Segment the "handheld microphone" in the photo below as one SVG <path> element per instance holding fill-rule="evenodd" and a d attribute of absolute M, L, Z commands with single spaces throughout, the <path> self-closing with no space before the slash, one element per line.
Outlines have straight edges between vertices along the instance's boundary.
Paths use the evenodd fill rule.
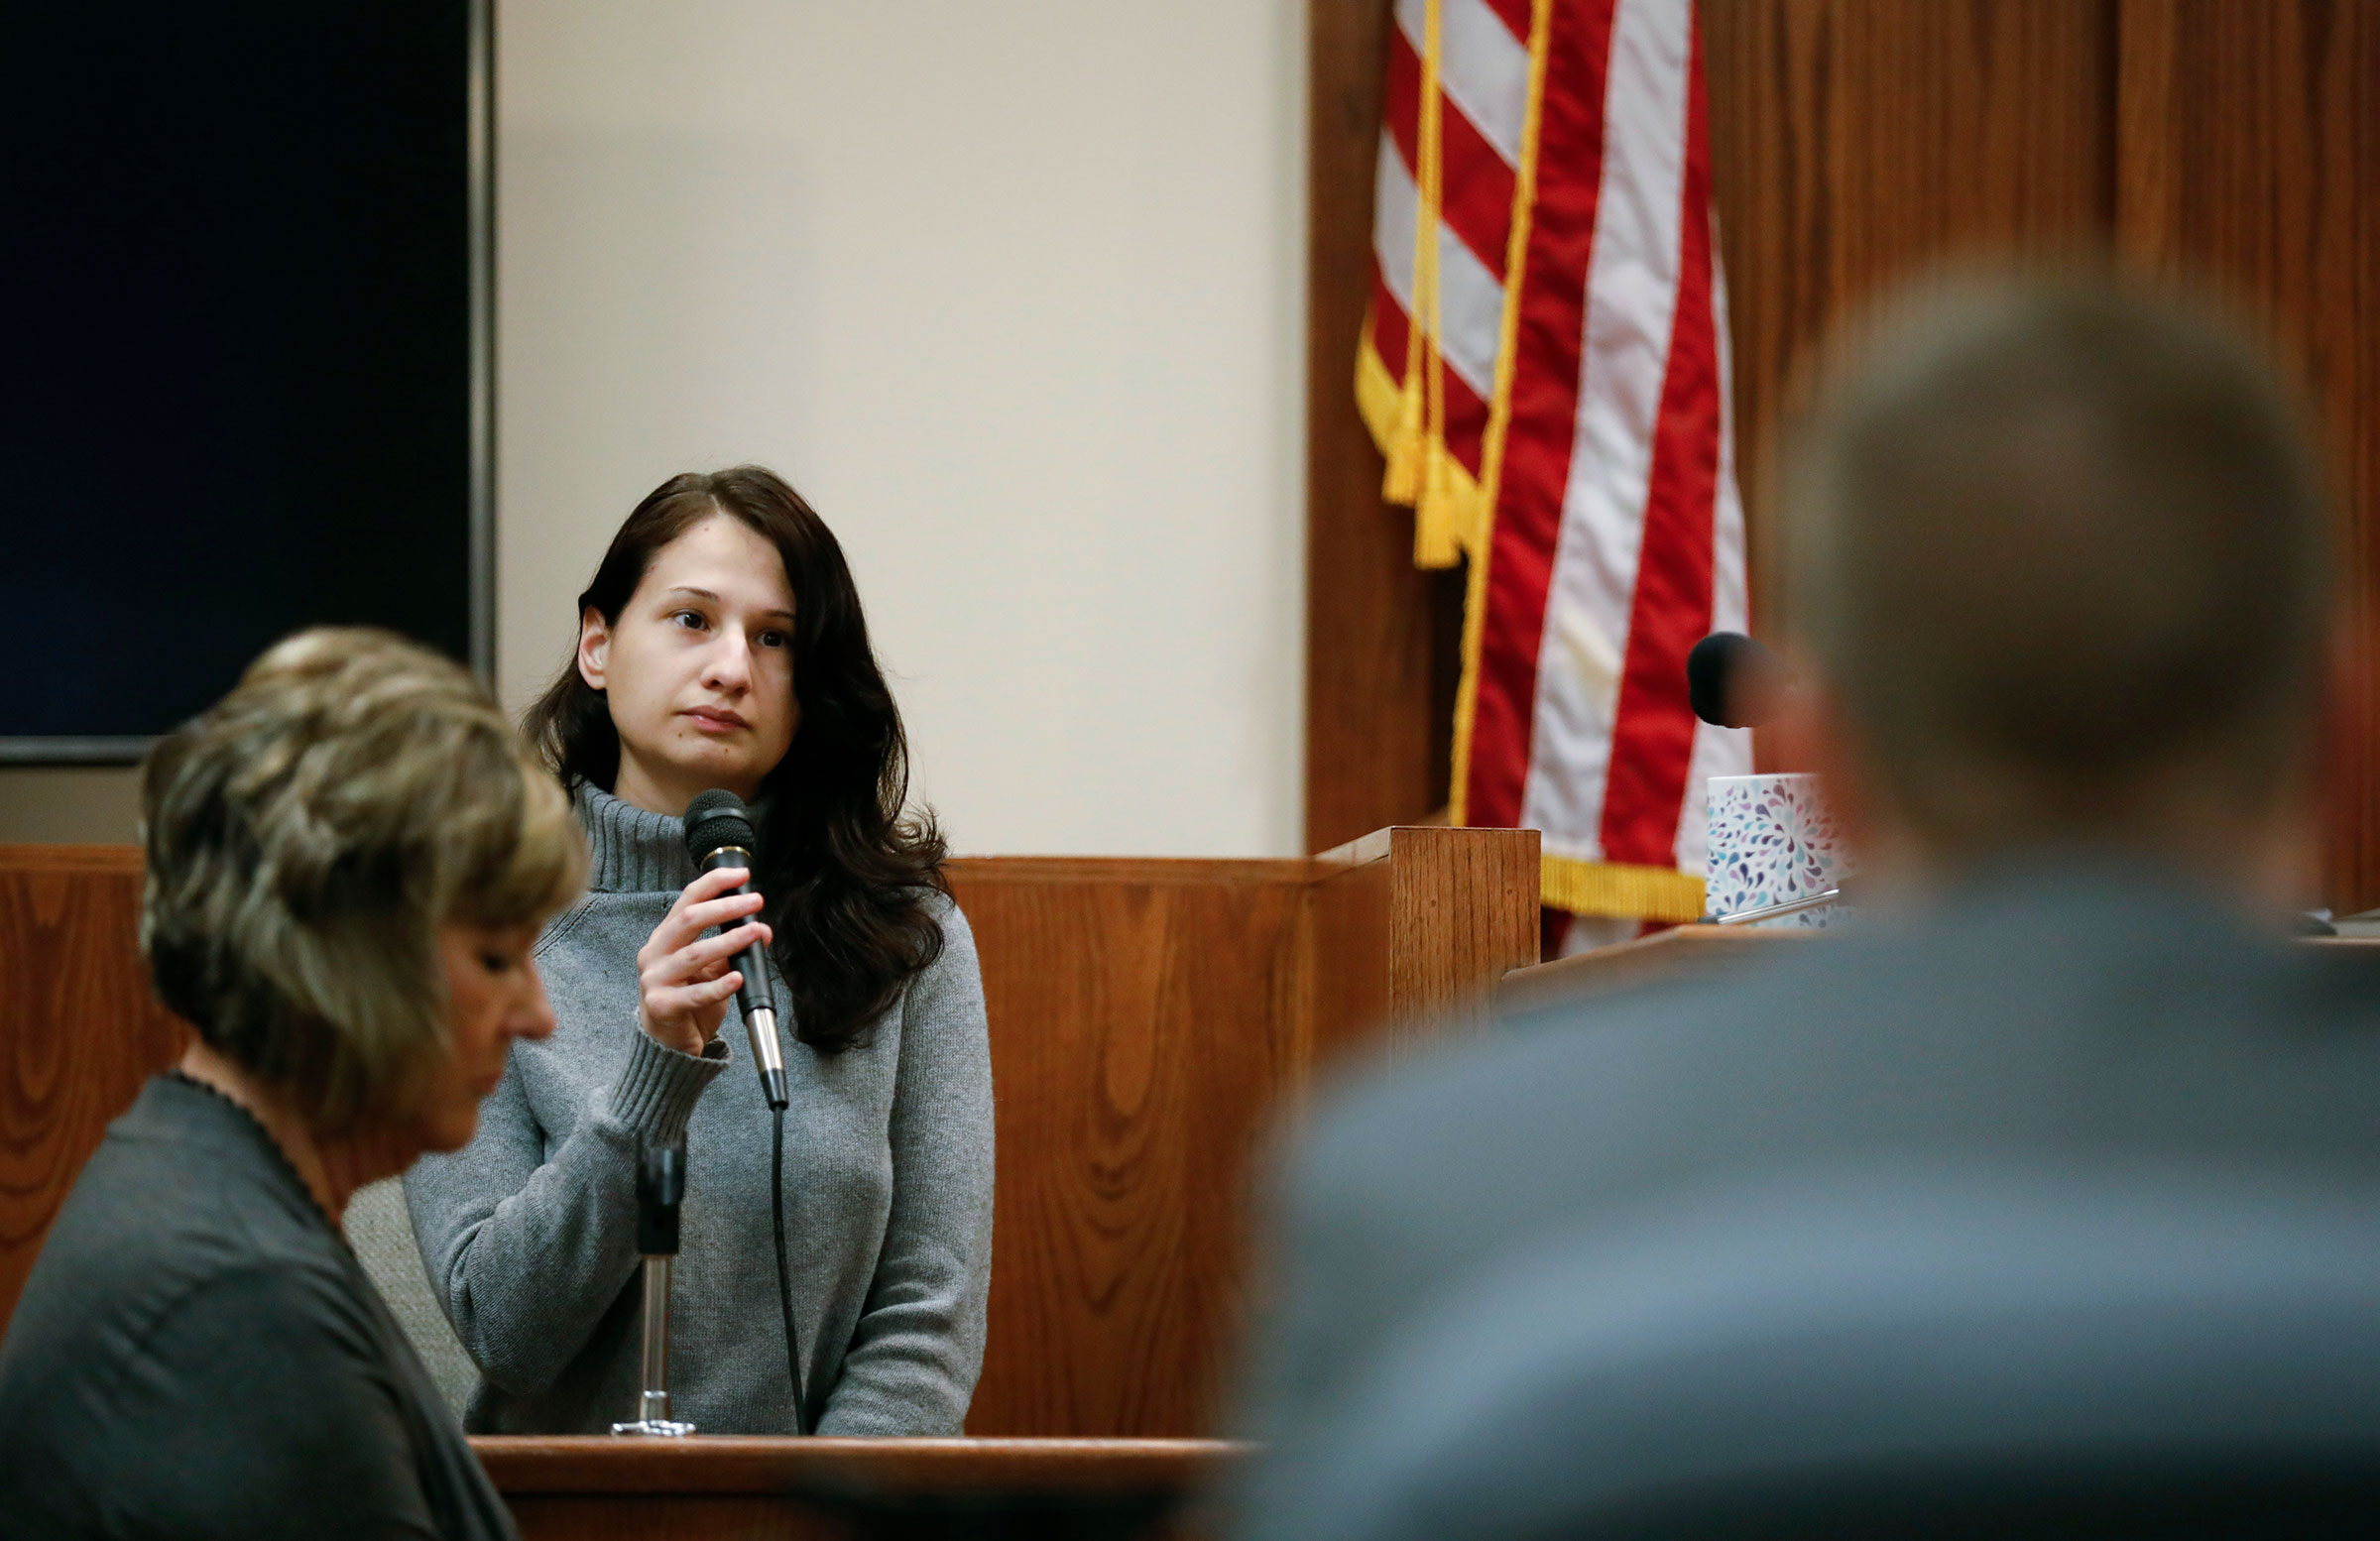
<path fill-rule="evenodd" d="M 1692 648 L 1685 662 L 1690 707 L 1700 720 L 1719 727 L 1743 728 L 1761 726 L 1784 713 L 1793 683 L 1793 673 L 1781 656 L 1745 635 L 1723 631 L 1707 637 Z"/>
<path fill-rule="evenodd" d="M 700 873 L 727 867 L 758 869 L 758 837 L 747 808 L 735 794 L 719 788 L 698 794 L 687 807 L 684 818 L 686 850 Z M 768 1106 L 780 1111 L 788 1106 L 788 1087 L 777 1028 L 775 1006 L 768 979 L 762 946 L 755 942 L 740 954 L 734 964 L 743 977 L 736 996 Z M 751 891 L 748 884 L 732 891 L 739 893 Z"/>

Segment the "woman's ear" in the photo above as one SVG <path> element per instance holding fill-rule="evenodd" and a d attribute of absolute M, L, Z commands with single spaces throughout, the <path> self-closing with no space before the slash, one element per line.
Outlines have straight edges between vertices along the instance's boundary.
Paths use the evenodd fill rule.
<path fill-rule="evenodd" d="M 600 692 L 606 689 L 606 675 L 610 638 L 609 627 L 598 610 L 589 605 L 582 614 L 581 632 L 576 652 L 576 665 L 581 678 L 593 689 Z"/>

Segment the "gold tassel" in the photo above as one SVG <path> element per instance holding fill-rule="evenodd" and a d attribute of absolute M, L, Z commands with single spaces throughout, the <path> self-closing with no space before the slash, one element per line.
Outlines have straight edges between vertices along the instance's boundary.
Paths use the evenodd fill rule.
<path fill-rule="evenodd" d="M 1699 920 L 1706 904 L 1705 880 L 1663 868 L 1625 864 L 1590 862 L 1548 853 L 1541 857 L 1541 898 L 1545 905 L 1572 913 L 1680 922 Z"/>
<path fill-rule="evenodd" d="M 1386 465 L 1381 494 L 1386 501 L 1402 506 L 1416 506 L 1420 501 L 1423 487 L 1422 464 L 1426 443 L 1421 424 L 1421 395 L 1418 370 L 1410 375 L 1399 396 L 1392 441 L 1385 447 Z"/>
<path fill-rule="evenodd" d="M 1449 458 L 1442 439 L 1434 435 L 1424 438 L 1426 466 L 1421 495 L 1415 506 L 1415 565 L 1423 569 L 1444 569 L 1456 565 L 1461 553 L 1462 502 L 1449 477 Z"/>

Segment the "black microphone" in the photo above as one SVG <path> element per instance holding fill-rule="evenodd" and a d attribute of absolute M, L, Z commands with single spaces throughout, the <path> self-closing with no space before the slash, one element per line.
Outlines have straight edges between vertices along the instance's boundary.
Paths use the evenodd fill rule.
<path fill-rule="evenodd" d="M 641 1147 L 637 1186 L 638 1208 L 638 1249 L 643 1256 L 673 1256 L 679 1251 L 680 1209 L 685 1185 L 685 1151 L 682 1145 L 648 1145 Z"/>
<path fill-rule="evenodd" d="M 700 873 L 728 867 L 758 870 L 758 837 L 747 808 L 734 793 L 718 788 L 698 794 L 687 807 L 684 818 L 686 850 Z M 788 1087 L 777 1029 L 775 1006 L 768 979 L 762 947 L 757 943 L 747 947 L 734 962 L 743 979 L 736 996 L 769 1107 L 781 1110 L 788 1106 Z M 740 893 L 751 891 L 748 884 L 731 891 Z"/>
<path fill-rule="evenodd" d="M 1690 705 L 1698 719 L 1716 726 L 1739 728 L 1761 726 L 1782 713 L 1793 673 L 1780 655 L 1743 634 L 1721 632 L 1707 637 L 1693 647 L 1685 663 Z"/>

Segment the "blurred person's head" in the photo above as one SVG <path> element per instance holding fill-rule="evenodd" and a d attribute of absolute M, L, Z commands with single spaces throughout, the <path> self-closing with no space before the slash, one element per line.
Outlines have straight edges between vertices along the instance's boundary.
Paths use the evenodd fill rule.
<path fill-rule="evenodd" d="M 141 937 L 160 999 L 193 1025 L 201 1041 L 321 1138 L 373 1138 L 403 1151 L 453 1149 L 468 1141 L 516 1037 L 542 1037 L 553 1025 L 530 955 L 538 926 L 579 891 L 587 858 L 561 788 L 520 740 L 484 688 L 455 663 L 384 632 L 321 629 L 296 635 L 261 655 L 226 698 L 156 745 L 143 770 L 143 817 L 147 870 Z"/>
<path fill-rule="evenodd" d="M 1882 865 L 1943 873 L 2027 846 L 2113 845 L 2231 880 L 2266 879 L 2302 804 L 2322 691 L 2332 582 L 2322 481 L 2297 407 L 2259 351 L 2204 311 L 2101 281 L 1968 283 L 1929 289 L 1885 313 L 1850 366 L 1839 369 L 1788 469 L 1789 577 L 1793 627 L 1821 681 L 1820 756 L 1843 813 Z"/>

